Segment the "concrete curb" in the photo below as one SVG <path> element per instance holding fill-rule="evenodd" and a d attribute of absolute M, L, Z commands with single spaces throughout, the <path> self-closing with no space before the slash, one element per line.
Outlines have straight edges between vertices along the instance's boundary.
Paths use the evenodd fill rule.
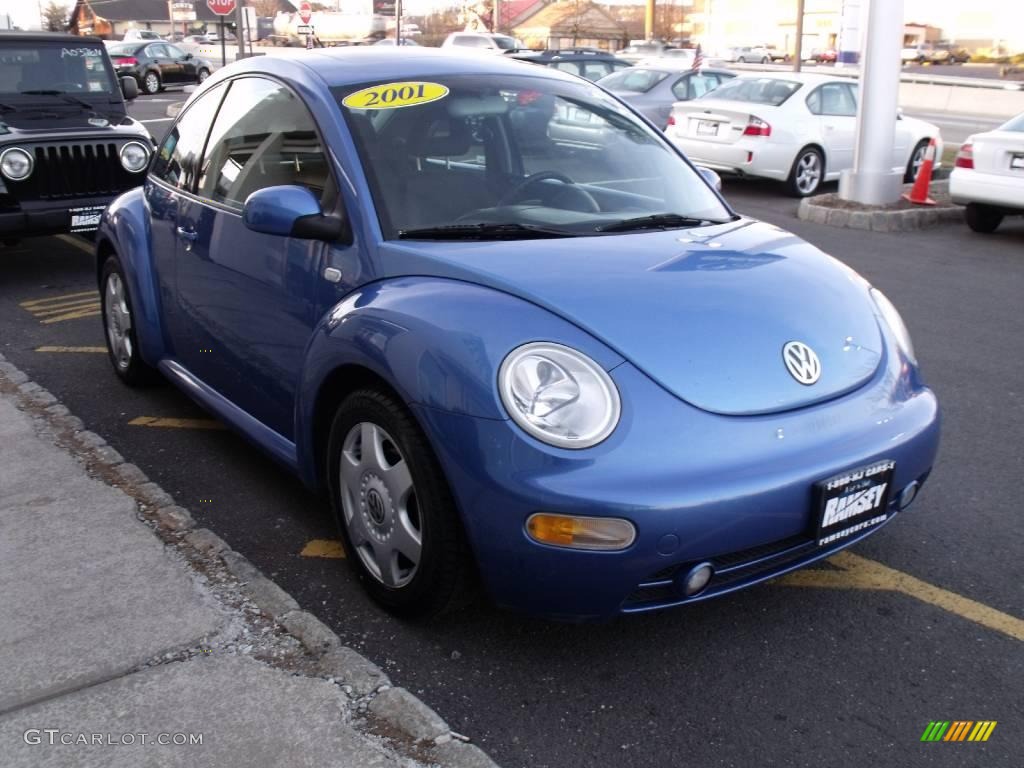
<path fill-rule="evenodd" d="M 827 194 L 801 200 L 797 212 L 798 219 L 835 227 L 882 232 L 894 232 L 917 231 L 963 220 L 963 207 L 951 205 L 923 206 L 907 210 L 852 210 L 836 207 L 838 196 L 834 194 Z"/>
<path fill-rule="evenodd" d="M 407 748 L 407 756 L 445 768 L 498 768 L 495 763 L 466 737 L 452 731 L 436 712 L 403 688 L 393 687 L 387 675 L 375 664 L 341 642 L 340 638 L 313 615 L 302 610 L 295 599 L 209 529 L 197 528 L 193 517 L 137 466 L 128 462 L 100 436 L 84 428 L 84 424 L 53 396 L 0 354 L 0 390 L 15 394 L 20 409 L 30 411 L 43 422 L 42 427 L 47 436 L 83 462 L 89 471 L 136 500 L 139 515 L 167 545 L 176 547 L 197 578 L 199 571 L 225 571 L 236 581 L 239 592 L 254 603 L 264 615 L 301 643 L 314 660 L 312 673 L 340 686 L 361 714 L 370 715 L 369 728 Z"/>

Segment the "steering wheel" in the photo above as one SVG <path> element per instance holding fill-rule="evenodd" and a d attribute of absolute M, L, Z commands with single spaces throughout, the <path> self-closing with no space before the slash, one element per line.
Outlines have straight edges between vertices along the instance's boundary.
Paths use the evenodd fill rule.
<path fill-rule="evenodd" d="M 589 192 L 577 186 L 573 180 L 564 174 L 556 171 L 541 171 L 528 176 L 516 184 L 495 203 L 495 208 L 511 204 L 521 196 L 528 188 L 537 183 L 551 179 L 561 182 L 565 186 L 565 190 L 559 190 L 559 195 L 570 190 L 574 194 L 583 199 L 587 207 L 584 211 L 597 213 L 601 210 L 599 204 Z"/>

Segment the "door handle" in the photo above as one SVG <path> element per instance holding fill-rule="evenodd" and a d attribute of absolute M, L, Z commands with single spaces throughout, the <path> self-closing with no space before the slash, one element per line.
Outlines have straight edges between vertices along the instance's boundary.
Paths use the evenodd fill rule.
<path fill-rule="evenodd" d="M 184 228 L 179 226 L 177 229 L 177 233 L 180 238 L 184 240 L 192 242 L 198 239 L 198 235 L 195 231 Z"/>

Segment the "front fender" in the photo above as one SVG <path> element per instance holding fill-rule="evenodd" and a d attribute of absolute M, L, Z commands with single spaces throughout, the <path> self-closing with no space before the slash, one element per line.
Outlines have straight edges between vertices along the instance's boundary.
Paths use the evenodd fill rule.
<path fill-rule="evenodd" d="M 508 419 L 497 390 L 497 372 L 508 351 L 530 341 L 554 341 L 580 350 L 608 371 L 623 362 L 623 358 L 573 324 L 532 303 L 494 289 L 452 279 L 425 277 L 402 277 L 365 285 L 332 308 L 318 323 L 307 350 L 296 410 L 296 445 L 301 471 L 307 483 L 319 484 L 315 432 L 318 420 L 331 418 L 331 414 L 316 412 L 324 386 L 340 385 L 333 374 L 347 365 L 365 368 L 387 382 L 407 404 L 487 419 Z M 424 426 L 432 442 L 445 439 Z"/>
<path fill-rule="evenodd" d="M 155 367 L 165 355 L 164 337 L 162 331 L 160 297 L 151 250 L 151 237 L 148 212 L 143 187 L 138 187 L 116 198 L 102 214 L 96 237 L 97 269 L 97 280 L 100 280 L 103 263 L 111 251 L 117 254 L 123 268 L 133 306 L 132 310 L 141 357 L 148 364 Z"/>

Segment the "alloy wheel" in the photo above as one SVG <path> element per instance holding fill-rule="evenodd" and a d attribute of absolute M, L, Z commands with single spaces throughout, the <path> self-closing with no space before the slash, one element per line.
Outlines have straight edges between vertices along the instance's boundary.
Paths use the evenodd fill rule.
<path fill-rule="evenodd" d="M 822 174 L 821 161 L 819 155 L 814 152 L 807 152 L 798 160 L 796 175 L 796 185 L 799 191 L 805 195 L 811 195 L 820 185 Z"/>
<path fill-rule="evenodd" d="M 153 94 L 158 92 L 159 88 L 159 79 L 156 74 L 150 72 L 144 78 L 145 91 L 149 94 Z"/>
<path fill-rule="evenodd" d="M 399 588 L 409 583 L 416 575 L 422 556 L 422 528 L 416 492 L 409 465 L 394 439 L 380 426 L 371 422 L 360 422 L 349 430 L 343 442 L 339 470 L 341 498 L 344 521 L 351 546 L 371 576 L 386 587 Z"/>
<path fill-rule="evenodd" d="M 111 273 L 108 277 L 105 288 L 106 294 L 106 315 L 105 322 L 108 342 L 115 362 L 121 371 L 126 371 L 132 363 L 133 350 L 131 338 L 132 319 L 123 282 L 119 274 Z"/>

